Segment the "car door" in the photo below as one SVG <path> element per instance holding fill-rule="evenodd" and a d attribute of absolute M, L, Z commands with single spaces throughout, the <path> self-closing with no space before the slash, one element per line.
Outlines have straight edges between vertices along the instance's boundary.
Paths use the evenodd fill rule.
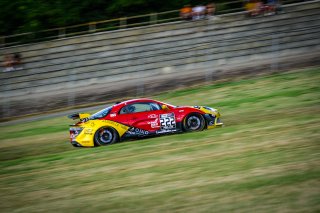
<path fill-rule="evenodd" d="M 177 130 L 175 114 L 173 111 L 168 108 L 164 110 L 159 103 L 155 102 L 138 102 L 127 105 L 120 110 L 120 114 L 125 115 L 127 121 L 130 126 L 134 127 L 135 134 L 141 135 L 158 134 L 173 132 Z"/>
<path fill-rule="evenodd" d="M 135 128 L 135 132 L 140 130 L 143 134 L 143 131 L 153 132 L 159 130 L 160 128 L 160 124 L 159 115 L 163 111 L 158 103 L 152 102 L 135 102 L 137 103 L 133 103 L 126 106 L 121 109 L 119 114 L 124 115 L 125 115 L 127 121 L 129 125 Z"/>

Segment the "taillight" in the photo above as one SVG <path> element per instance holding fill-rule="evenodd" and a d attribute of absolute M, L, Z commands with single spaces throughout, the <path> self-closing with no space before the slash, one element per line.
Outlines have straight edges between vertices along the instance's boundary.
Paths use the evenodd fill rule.
<path fill-rule="evenodd" d="M 76 137 L 82 132 L 83 128 L 77 127 L 70 127 L 69 131 L 70 133 L 70 142 L 75 141 Z"/>

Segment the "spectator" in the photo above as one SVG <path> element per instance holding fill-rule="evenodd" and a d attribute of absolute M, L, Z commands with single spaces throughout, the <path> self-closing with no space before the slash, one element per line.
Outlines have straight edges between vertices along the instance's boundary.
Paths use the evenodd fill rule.
<path fill-rule="evenodd" d="M 6 68 L 2 71 L 4 72 L 8 72 L 12 71 L 19 70 L 23 69 L 21 61 L 21 54 L 17 53 L 14 54 L 6 55 L 5 54 L 4 59 L 3 66 Z"/>
<path fill-rule="evenodd" d="M 206 8 L 206 12 L 207 18 L 212 18 L 214 16 L 216 9 L 216 7 L 214 3 L 211 3 L 207 4 Z"/>
<path fill-rule="evenodd" d="M 264 12 L 265 15 L 273 15 L 275 12 L 275 0 L 267 0 L 265 5 Z"/>
<path fill-rule="evenodd" d="M 250 0 L 245 3 L 245 8 L 247 12 L 247 15 L 250 17 L 259 15 L 263 12 L 264 8 L 263 3 L 259 0 Z"/>
<path fill-rule="evenodd" d="M 24 68 L 22 68 L 21 59 L 21 54 L 17 53 L 16 52 L 13 56 L 13 66 L 15 70 L 20 70 Z"/>
<path fill-rule="evenodd" d="M 255 8 L 256 14 L 254 15 L 260 15 L 264 13 L 265 8 L 263 2 L 260 0 L 256 0 L 255 3 Z"/>
<path fill-rule="evenodd" d="M 5 55 L 4 58 L 3 66 L 6 68 L 2 71 L 4 72 L 7 72 L 14 71 L 13 62 L 13 56 L 11 55 Z"/>
<path fill-rule="evenodd" d="M 180 17 L 185 20 L 191 20 L 192 18 L 192 7 L 189 5 L 185 5 L 180 11 Z"/>
<path fill-rule="evenodd" d="M 281 4 L 280 0 L 268 0 L 264 2 L 266 3 L 265 4 L 263 8 L 264 15 L 273 15 L 281 11 Z"/>
<path fill-rule="evenodd" d="M 253 1 L 254 0 L 249 0 L 245 2 L 245 8 L 247 12 L 247 16 L 251 17 L 254 12 L 255 4 Z"/>
<path fill-rule="evenodd" d="M 272 1 L 274 4 L 274 14 L 276 14 L 282 11 L 282 5 L 281 0 L 274 0 Z"/>
<path fill-rule="evenodd" d="M 201 5 L 198 5 L 192 8 L 192 19 L 195 20 L 203 19 L 205 16 L 206 11 L 206 7 L 205 7 Z"/>

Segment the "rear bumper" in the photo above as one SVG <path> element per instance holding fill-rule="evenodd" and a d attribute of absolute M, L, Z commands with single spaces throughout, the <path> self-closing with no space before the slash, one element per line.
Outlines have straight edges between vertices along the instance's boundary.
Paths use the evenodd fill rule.
<path fill-rule="evenodd" d="M 75 141 L 71 141 L 71 144 L 75 147 L 81 147 L 83 146 L 79 143 Z"/>
<path fill-rule="evenodd" d="M 82 145 L 76 141 L 77 136 L 82 132 L 83 128 L 79 127 L 76 127 L 72 126 L 72 128 L 71 126 L 69 130 L 70 134 L 70 142 L 73 146 L 77 147 L 81 147 Z"/>

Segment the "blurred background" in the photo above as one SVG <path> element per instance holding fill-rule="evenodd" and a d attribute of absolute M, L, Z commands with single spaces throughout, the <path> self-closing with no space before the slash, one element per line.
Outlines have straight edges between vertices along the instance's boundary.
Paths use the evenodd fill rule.
<path fill-rule="evenodd" d="M 196 83 L 209 83 L 213 81 L 230 78 L 235 75 L 254 74 L 265 72 L 274 72 L 292 67 L 301 67 L 318 63 L 319 43 L 318 11 L 319 1 L 219 1 L 215 2 L 191 1 L 169 1 L 165 2 L 151 1 L 83 1 L 79 3 L 72 1 L 22 1 L 12 2 L 4 0 L 1 4 L 1 36 L 0 40 L 1 86 L 1 119 L 33 113 L 102 102 L 129 97 L 147 96 L 169 89 L 184 87 Z"/>
<path fill-rule="evenodd" d="M 320 212 L 320 163 L 319 159 L 320 89 L 320 0 L 281 0 L 212 1 L 102 0 L 58 0 L 54 1 L 34 0 L 16 1 L 0 0 L 0 212 L 280 212 Z M 225 127 L 201 132 L 172 135 L 87 149 L 75 149 L 70 145 L 68 126 L 74 122 L 65 116 L 74 112 L 85 112 L 92 113 L 116 102 L 137 97 L 148 97 L 175 105 L 203 105 L 220 109 Z"/>

